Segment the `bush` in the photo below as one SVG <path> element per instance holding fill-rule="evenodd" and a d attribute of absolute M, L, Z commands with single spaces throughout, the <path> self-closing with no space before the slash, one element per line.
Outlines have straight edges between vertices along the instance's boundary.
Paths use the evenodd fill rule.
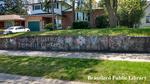
<path fill-rule="evenodd" d="M 45 25 L 44 29 L 49 30 L 53 30 L 53 24 L 51 23 L 49 23 Z"/>
<path fill-rule="evenodd" d="M 72 28 L 75 29 L 88 29 L 89 27 L 89 23 L 86 21 L 82 21 L 78 22 L 73 22 Z"/>
<path fill-rule="evenodd" d="M 139 25 L 141 21 L 141 19 L 144 15 L 145 7 L 147 3 L 147 0 L 122 0 L 118 6 L 119 8 L 118 13 L 117 11 L 119 18 L 120 22 L 119 22 L 121 26 L 128 26 L 130 28 L 134 28 L 139 27 Z"/>
<path fill-rule="evenodd" d="M 109 25 L 108 17 L 104 15 L 102 16 L 100 16 L 96 18 L 96 27 L 101 28 L 107 28 Z"/>

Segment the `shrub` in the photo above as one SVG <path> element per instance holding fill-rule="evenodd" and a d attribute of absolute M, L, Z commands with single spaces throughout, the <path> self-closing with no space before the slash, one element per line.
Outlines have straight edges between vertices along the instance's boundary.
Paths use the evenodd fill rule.
<path fill-rule="evenodd" d="M 128 26 L 130 28 L 139 27 L 139 25 L 141 21 L 141 19 L 144 15 L 144 13 L 146 5 L 147 0 L 121 0 L 119 4 L 118 5 L 119 9 L 117 10 L 118 12 L 117 11 L 119 18 L 120 22 L 119 22 L 121 26 Z"/>
<path fill-rule="evenodd" d="M 49 23 L 45 25 L 44 29 L 49 30 L 53 30 L 53 24 L 51 23 Z"/>
<path fill-rule="evenodd" d="M 96 18 L 96 27 L 101 28 L 107 28 L 109 25 L 108 17 L 104 15 L 102 16 L 100 16 Z"/>
<path fill-rule="evenodd" d="M 72 28 L 75 29 L 88 29 L 89 27 L 89 23 L 86 21 L 82 21 L 78 22 L 73 22 Z"/>

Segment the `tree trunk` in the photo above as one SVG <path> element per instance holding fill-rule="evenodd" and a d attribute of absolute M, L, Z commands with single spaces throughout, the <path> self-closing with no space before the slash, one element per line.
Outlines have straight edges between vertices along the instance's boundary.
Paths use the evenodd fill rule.
<path fill-rule="evenodd" d="M 111 4 L 110 0 L 103 0 L 105 1 L 105 5 L 108 12 L 109 21 L 110 27 L 116 27 L 118 25 L 118 21 L 116 12 L 115 11 L 111 5 Z"/>
<path fill-rule="evenodd" d="M 90 4 L 89 8 L 90 6 L 89 10 L 89 14 L 90 20 L 89 19 L 90 25 L 91 28 L 93 26 L 93 22 L 92 19 L 93 15 L 92 12 L 93 14 L 92 7 L 93 9 L 92 4 L 92 0 L 89 0 L 89 6 Z"/>
<path fill-rule="evenodd" d="M 72 14 L 73 22 L 71 23 L 75 22 L 75 0 L 73 0 L 72 3 Z"/>
<path fill-rule="evenodd" d="M 54 8 L 54 4 L 55 6 L 54 0 L 52 0 L 52 10 L 51 8 L 52 12 L 52 20 L 53 26 L 52 24 L 53 31 L 55 28 L 55 19 Z"/>

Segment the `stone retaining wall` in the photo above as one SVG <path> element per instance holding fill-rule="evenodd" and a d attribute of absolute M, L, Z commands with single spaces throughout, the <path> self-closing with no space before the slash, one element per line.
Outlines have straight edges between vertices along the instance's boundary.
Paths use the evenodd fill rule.
<path fill-rule="evenodd" d="M 51 50 L 56 51 L 99 51 L 116 52 L 150 52 L 150 37 L 135 37 L 117 36 L 112 37 L 106 36 L 99 37 L 97 36 L 61 36 L 41 36 L 37 37 L 27 37 L 9 38 L 0 38 L 0 49 L 5 49 L 22 50 L 44 50 L 49 51 Z"/>

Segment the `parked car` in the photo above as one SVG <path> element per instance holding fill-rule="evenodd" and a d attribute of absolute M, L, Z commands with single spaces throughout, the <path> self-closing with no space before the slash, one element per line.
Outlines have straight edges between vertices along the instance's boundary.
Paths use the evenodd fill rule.
<path fill-rule="evenodd" d="M 31 30 L 28 28 L 26 28 L 22 26 L 13 26 L 11 27 L 10 27 L 4 30 L 3 34 L 5 34 L 16 33 L 21 32 L 29 32 Z"/>

